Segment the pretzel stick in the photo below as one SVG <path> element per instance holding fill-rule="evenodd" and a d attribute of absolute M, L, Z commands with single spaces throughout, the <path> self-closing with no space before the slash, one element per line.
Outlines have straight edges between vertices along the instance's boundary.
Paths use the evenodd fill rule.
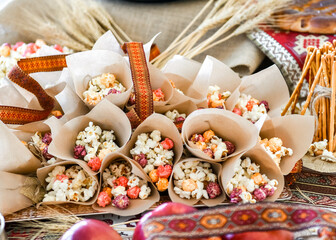
<path fill-rule="evenodd" d="M 327 112 L 326 105 L 326 99 L 324 96 L 321 100 L 322 106 L 322 140 L 323 140 L 327 138 L 327 132 L 326 128 L 327 130 L 326 123 L 326 110 Z M 325 87 L 323 74 L 322 74 L 320 79 L 320 83 L 322 87 Z"/>
<path fill-rule="evenodd" d="M 295 97 L 292 106 L 291 104 L 292 109 L 291 110 L 291 114 L 294 114 L 295 112 L 296 105 L 299 97 L 299 94 L 295 95 Z"/>
<path fill-rule="evenodd" d="M 294 99 L 296 94 L 300 94 L 299 93 L 302 87 L 304 80 L 305 77 L 315 56 L 316 52 L 316 50 L 315 48 L 307 64 L 306 68 L 303 69 L 303 72 L 297 86 L 296 87 L 291 96 L 287 104 L 283 110 L 281 114 L 281 116 L 284 116 L 288 110 Z"/>
<path fill-rule="evenodd" d="M 332 89 L 331 101 L 330 108 L 330 123 L 329 142 L 329 151 L 333 151 L 334 145 L 334 126 L 335 110 L 335 106 L 336 82 L 336 62 L 334 61 L 333 60 L 332 71 L 331 83 Z"/>
<path fill-rule="evenodd" d="M 320 75 L 322 71 L 322 67 L 321 65 L 318 71 L 312 84 L 312 87 L 310 88 L 309 95 L 308 94 L 307 99 L 300 114 L 303 115 L 304 115 L 310 102 L 312 96 L 314 92 L 315 86 L 316 88 L 317 83 L 320 78 Z"/>
<path fill-rule="evenodd" d="M 323 74 L 324 78 L 325 86 L 329 88 L 330 86 L 329 81 L 330 81 L 328 76 L 328 72 L 326 64 L 326 57 L 324 56 L 323 55 L 322 60 Z"/>

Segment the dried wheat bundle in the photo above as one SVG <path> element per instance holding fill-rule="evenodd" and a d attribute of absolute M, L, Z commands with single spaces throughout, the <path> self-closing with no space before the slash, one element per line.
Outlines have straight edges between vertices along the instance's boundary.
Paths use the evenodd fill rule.
<path fill-rule="evenodd" d="M 170 45 L 159 57 L 155 58 L 152 62 L 156 67 L 163 67 L 167 61 L 177 54 L 190 58 L 192 58 L 217 45 L 233 37 L 251 30 L 266 21 L 274 12 L 278 11 L 288 4 L 292 0 L 217 0 L 219 1 L 209 0 L 200 12 L 185 29 Z M 191 29 L 197 20 L 201 20 L 202 23 L 194 29 L 191 33 L 187 34 Z M 216 32 L 207 38 L 204 37 L 209 31 L 216 28 Z"/>
<path fill-rule="evenodd" d="M 90 50 L 98 38 L 107 31 L 111 30 L 120 44 L 131 40 L 121 28 L 117 24 L 101 4 L 93 0 L 55 0 L 51 1 L 39 0 L 18 0 L 16 6 L 20 17 L 15 18 L 14 22 L 12 17 L 0 20 L 4 23 L 15 28 L 18 32 L 36 39 L 40 38 L 51 44 L 58 44 L 66 46 L 76 51 Z"/>

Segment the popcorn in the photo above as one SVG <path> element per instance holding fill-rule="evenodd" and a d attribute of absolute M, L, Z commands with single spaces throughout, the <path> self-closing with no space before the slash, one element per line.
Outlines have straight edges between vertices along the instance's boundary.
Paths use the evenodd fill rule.
<path fill-rule="evenodd" d="M 165 96 L 161 88 L 157 88 L 159 89 L 153 90 L 153 99 L 154 103 L 156 100 L 156 102 L 165 101 Z"/>
<path fill-rule="evenodd" d="M 146 182 L 131 172 L 131 166 L 127 161 L 122 160 L 113 163 L 108 166 L 104 171 L 102 177 L 102 185 L 103 189 L 100 194 L 103 196 L 101 200 L 98 198 L 97 204 L 102 207 L 106 207 L 106 206 L 111 204 L 117 208 L 124 209 L 128 207 L 130 203 L 129 199 L 138 199 L 136 198 L 144 199 L 148 198 L 151 192 L 151 188 L 148 187 Z M 106 195 L 108 195 L 112 200 L 106 204 Z M 106 194 L 101 193 L 106 192 Z"/>
<path fill-rule="evenodd" d="M 209 86 L 208 90 L 207 99 L 207 103 L 209 108 L 217 108 L 224 109 L 225 107 L 225 101 L 231 96 L 231 92 L 230 91 L 226 91 L 222 93 L 218 92 L 220 91 L 220 87 L 216 85 L 212 86 Z"/>
<path fill-rule="evenodd" d="M 208 130 L 201 134 L 193 134 L 190 139 L 195 145 L 198 149 L 202 150 L 205 153 L 210 157 L 217 160 L 222 159 L 220 158 L 228 156 L 231 154 L 235 151 L 235 147 L 234 144 L 228 141 L 223 141 L 222 139 L 215 135 L 215 134 L 212 130 Z"/>
<path fill-rule="evenodd" d="M 44 162 L 45 162 L 48 164 L 52 164 L 56 162 L 56 158 L 48 152 L 48 148 L 52 140 L 52 136 L 50 132 L 45 133 L 42 137 L 42 133 L 38 132 L 36 132 L 31 138 L 31 142 L 39 152 Z"/>
<path fill-rule="evenodd" d="M 110 94 L 117 94 L 122 93 L 126 91 L 126 88 L 117 80 L 115 75 L 111 73 L 105 73 L 101 75 L 91 79 L 89 82 L 87 90 L 83 92 L 83 97 L 85 102 L 90 105 L 94 106 L 100 102 L 105 97 Z"/>
<path fill-rule="evenodd" d="M 206 199 L 215 198 L 221 194 L 221 190 L 219 185 L 217 181 L 217 176 L 214 174 L 212 172 L 211 164 L 207 163 L 203 163 L 199 161 L 189 161 L 181 163 L 175 166 L 173 178 L 174 186 L 173 191 L 182 198 L 186 198 L 188 199 L 192 198 L 201 199 L 202 197 Z"/>
<path fill-rule="evenodd" d="M 292 156 L 293 155 L 293 151 L 291 148 L 287 148 L 283 146 L 283 143 L 281 139 L 276 137 L 274 137 L 268 140 L 267 138 L 259 141 L 261 145 L 271 157 L 279 167 L 280 162 L 282 157 L 288 156 Z"/>
<path fill-rule="evenodd" d="M 92 198 L 97 189 L 98 185 L 97 181 L 92 177 L 87 174 L 80 166 L 73 166 L 69 167 L 63 166 L 56 166 L 48 175 L 48 176 L 45 180 L 48 184 L 46 188 L 47 192 L 44 196 L 43 202 L 56 201 L 66 201 L 85 202 Z"/>
<path fill-rule="evenodd" d="M 134 148 L 130 150 L 130 154 L 132 155 L 133 159 L 139 163 L 146 173 L 150 175 L 150 176 L 153 181 L 163 191 L 167 189 L 166 183 L 172 171 L 172 163 L 174 155 L 173 146 L 174 148 L 174 143 L 170 138 L 166 138 L 162 141 L 161 134 L 159 130 L 155 130 L 150 133 L 143 133 L 138 135 Z"/>
<path fill-rule="evenodd" d="M 186 114 L 182 113 L 181 115 L 175 108 L 173 111 L 169 111 L 165 113 L 165 116 L 169 118 L 170 120 L 174 122 L 175 125 L 178 129 L 180 131 L 182 130 L 182 126 L 185 120 L 186 116 Z"/>
<path fill-rule="evenodd" d="M 119 148 L 115 142 L 116 138 L 113 130 L 107 131 L 108 130 L 103 130 L 98 126 L 94 125 L 93 122 L 89 122 L 89 126 L 84 129 L 84 131 L 79 132 L 74 149 L 74 158 L 83 160 L 87 162 L 89 167 L 94 171 L 99 171 L 102 161 L 105 157 L 109 153 L 117 151 Z"/>
<path fill-rule="evenodd" d="M 260 166 L 257 164 L 252 162 L 250 158 L 246 157 L 245 159 L 240 159 L 239 164 L 234 168 L 235 173 L 234 175 L 227 185 L 226 190 L 229 196 L 232 203 L 237 203 L 241 202 L 246 203 L 254 203 L 265 200 L 267 197 L 272 196 L 277 188 L 278 184 L 277 180 L 275 179 L 270 180 L 265 174 L 260 174 Z"/>
<path fill-rule="evenodd" d="M 326 139 L 322 140 L 324 141 L 315 142 L 311 144 L 309 149 L 308 152 L 310 155 L 311 156 L 321 156 L 320 158 L 323 160 L 333 162 L 335 162 L 336 154 L 327 150 L 328 144 L 328 140 Z"/>
<path fill-rule="evenodd" d="M 181 89 L 176 88 L 175 83 L 171 80 L 169 78 L 169 81 L 173 88 L 178 92 L 183 95 L 184 95 L 183 91 L 179 90 Z"/>
<path fill-rule="evenodd" d="M 252 122 L 253 123 L 257 122 L 260 118 L 270 110 L 268 102 L 264 100 L 260 101 L 256 99 L 251 97 L 251 95 L 249 95 L 241 94 L 241 95 L 238 100 L 238 102 L 233 110 L 233 112 L 239 115 Z"/>
<path fill-rule="evenodd" d="M 46 43 L 42 40 L 37 40 L 35 41 L 37 42 L 33 43 L 26 44 L 22 42 L 15 43 L 17 44 L 12 45 L 8 43 L 3 44 L 0 48 L 0 84 L 1 86 L 1 82 L 4 77 L 8 76 L 8 74 L 17 63 L 20 59 L 28 57 L 36 57 L 40 55 L 40 51 L 41 47 L 45 45 L 46 47 Z M 66 47 L 62 47 L 58 45 L 51 46 L 51 47 L 61 52 L 65 53 L 69 53 L 74 52 Z"/>

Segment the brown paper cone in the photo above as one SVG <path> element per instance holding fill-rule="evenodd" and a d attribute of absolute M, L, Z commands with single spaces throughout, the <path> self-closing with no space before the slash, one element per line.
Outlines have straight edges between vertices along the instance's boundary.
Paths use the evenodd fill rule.
<path fill-rule="evenodd" d="M 206 96 L 209 84 L 208 79 L 210 73 L 208 67 L 197 62 L 180 56 L 176 56 L 168 62 L 164 68 L 163 71 L 168 78 L 173 81 L 177 89 L 181 90 L 184 94 L 179 93 L 178 91 L 174 90 L 174 95 L 169 104 L 176 104 L 180 103 L 184 101 L 190 100 L 200 107 L 206 107 Z"/>
<path fill-rule="evenodd" d="M 163 91 L 165 97 L 165 101 L 159 101 L 161 102 L 154 101 L 154 106 L 163 106 L 165 105 L 172 99 L 173 95 L 173 88 L 169 81 L 169 79 L 158 69 L 152 65 L 150 64 L 148 64 L 148 70 L 149 70 L 151 86 L 153 91 L 159 88 Z"/>
<path fill-rule="evenodd" d="M 104 99 L 86 115 L 75 118 L 71 120 L 62 126 L 54 137 L 49 147 L 49 153 L 61 159 L 73 161 L 80 165 L 83 164 L 88 165 L 84 160 L 74 159 L 73 149 L 75 145 L 76 139 L 79 132 L 84 130 L 88 125 L 90 121 L 99 126 L 104 130 L 114 130 L 115 135 L 117 140 L 116 141 L 117 145 L 121 148 L 117 151 L 121 151 L 129 139 L 131 135 L 131 126 L 129 121 L 127 117 L 123 111 L 115 105 Z M 93 172 L 90 168 L 88 171 L 91 175 L 97 174 L 97 172 Z"/>
<path fill-rule="evenodd" d="M 0 170 L 3 171 L 14 173 L 24 174 L 33 172 L 42 165 L 41 164 L 40 160 L 35 157 L 21 141 L 27 139 L 19 139 L 12 130 L 11 130 L 4 124 L 0 120 L 0 138 L 1 146 L 0 153 L 1 165 Z"/>
<path fill-rule="evenodd" d="M 119 107 L 123 107 L 127 102 L 131 93 L 132 85 L 133 87 L 131 73 L 128 65 L 125 59 L 120 55 L 111 51 L 103 50 L 96 50 L 94 51 L 90 51 L 82 52 L 70 55 L 66 57 L 68 68 L 72 78 L 75 91 L 79 98 L 83 100 L 83 92 L 87 90 L 89 81 L 93 78 L 100 75 L 104 73 L 112 73 L 116 75 L 116 79 L 127 89 L 124 93 L 116 94 L 110 94 L 107 96 L 105 98 Z M 93 107 L 92 105 L 86 104 L 91 110 Z"/>
<path fill-rule="evenodd" d="M 252 148 L 257 143 L 258 129 L 250 122 L 244 119 L 238 115 L 226 110 L 220 109 L 201 109 L 190 114 L 185 121 L 182 128 L 182 138 L 188 150 L 195 156 L 215 162 L 220 162 L 232 157 L 240 154 Z M 217 160 L 211 158 L 206 154 L 200 150 L 189 140 L 192 135 L 196 133 L 201 134 L 209 129 L 213 130 L 217 136 L 223 139 L 223 141 L 230 141 L 235 145 L 236 149 L 230 156 Z"/>
<path fill-rule="evenodd" d="M 201 202 L 205 205 L 209 207 L 215 206 L 223 202 L 226 198 L 225 192 L 224 192 L 221 181 L 221 177 L 220 175 L 222 171 L 222 167 L 221 164 L 206 160 L 202 159 L 194 158 L 188 158 L 182 160 L 175 164 L 175 166 L 179 165 L 180 164 L 187 161 L 195 161 L 207 162 L 211 164 L 212 166 L 213 172 L 217 175 L 218 179 L 218 182 L 221 188 L 222 192 L 222 194 L 217 197 L 213 199 L 205 199 L 203 198 L 199 200 L 191 198 L 192 199 L 184 199 L 178 196 L 173 189 L 174 188 L 173 177 L 175 167 L 174 168 L 171 177 L 170 176 L 168 191 L 170 199 L 174 202 L 177 202 L 192 206 L 199 202 Z"/>
<path fill-rule="evenodd" d="M 289 91 L 285 81 L 279 69 L 274 65 L 270 67 L 257 73 L 243 78 L 242 83 L 240 87 L 240 92 L 251 96 L 261 101 L 266 100 L 269 104 L 270 112 L 269 110 L 268 114 L 271 118 L 281 116 L 281 107 L 288 102 L 289 98 Z"/>
<path fill-rule="evenodd" d="M 138 136 L 142 133 L 149 133 L 155 130 L 159 130 L 161 132 L 162 140 L 166 137 L 170 138 L 174 143 L 173 152 L 174 150 L 174 157 L 173 162 L 177 162 L 181 158 L 183 150 L 183 146 L 180 135 L 176 127 L 172 121 L 166 117 L 159 114 L 154 113 L 138 126 L 134 132 L 130 140 L 127 144 L 122 153 L 126 155 L 127 157 L 132 158 L 130 151 L 135 145 Z M 136 161 L 132 162 L 138 167 L 142 169 L 140 165 Z"/>
<path fill-rule="evenodd" d="M 282 157 L 280 164 L 280 168 L 283 174 L 288 175 L 295 165 L 297 161 L 301 159 L 306 153 L 313 139 L 314 133 L 314 119 L 312 116 L 290 115 L 289 116 L 273 118 L 265 122 L 260 132 L 261 139 L 268 138 L 276 137 L 280 138 L 283 142 L 283 146 L 293 149 L 293 155 L 291 156 Z"/>
<path fill-rule="evenodd" d="M 80 205 L 92 205 L 96 200 L 98 196 L 100 187 L 99 181 L 97 177 L 97 176 L 90 174 L 89 169 L 91 172 L 91 169 L 85 164 L 78 164 L 77 162 L 71 161 L 61 161 L 52 165 L 37 169 L 37 177 L 40 182 L 45 188 L 47 184 L 45 180 L 48 176 L 49 173 L 57 166 L 78 165 L 83 168 L 85 172 L 87 172 L 90 176 L 94 178 L 94 179 L 97 183 L 97 190 L 95 194 L 89 201 L 85 202 L 65 201 L 60 201 L 42 202 L 37 205 L 39 206 L 43 204 L 44 205 L 53 205 L 67 203 L 72 203 Z"/>
<path fill-rule="evenodd" d="M 107 157 L 104 161 L 102 165 L 100 179 L 102 186 L 102 174 L 107 167 L 112 163 L 119 160 L 124 160 L 130 163 L 132 167 L 132 173 L 137 176 L 143 179 L 148 181 L 148 185 L 151 189 L 151 194 L 148 198 L 143 200 L 141 199 L 130 199 L 130 206 L 126 209 L 119 209 L 111 205 L 105 207 L 101 207 L 95 202 L 92 208 L 98 211 L 111 213 L 116 215 L 123 216 L 129 216 L 138 214 L 143 212 L 148 209 L 153 205 L 160 200 L 160 196 L 153 184 L 149 179 L 147 175 L 143 171 L 143 170 L 139 168 L 135 165 L 133 161 L 122 154 L 118 153 L 113 153 Z"/>
<path fill-rule="evenodd" d="M 265 175 L 270 179 L 276 179 L 278 182 L 278 186 L 276 190 L 272 196 L 265 199 L 265 201 L 274 201 L 278 199 L 283 190 L 284 184 L 284 178 L 280 170 L 276 165 L 269 155 L 264 151 L 260 145 L 256 145 L 255 147 L 247 152 L 237 156 L 230 158 L 225 162 L 223 164 L 223 168 L 221 176 L 222 185 L 224 189 L 227 194 L 226 186 L 234 175 L 234 169 L 238 162 L 240 158 L 250 157 L 253 162 L 260 165 L 260 173 Z"/>
<path fill-rule="evenodd" d="M 14 106 L 18 107 L 27 108 L 28 106 L 28 102 L 26 98 L 14 87 L 15 83 L 13 83 L 6 77 L 1 80 L 0 91 L 0 103 L 1 105 Z"/>
<path fill-rule="evenodd" d="M 34 202 L 23 194 L 21 192 L 23 187 L 26 187 L 27 179 L 31 178 L 26 176 L 0 171 L 0 214 L 7 215 L 28 207 L 34 204 Z M 32 191 L 35 189 L 31 187 Z"/>

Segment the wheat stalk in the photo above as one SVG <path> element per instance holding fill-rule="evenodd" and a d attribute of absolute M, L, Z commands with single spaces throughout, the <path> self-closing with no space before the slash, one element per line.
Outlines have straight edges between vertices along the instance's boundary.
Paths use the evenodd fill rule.
<path fill-rule="evenodd" d="M 66 46 L 76 51 L 82 51 L 91 49 L 98 38 L 110 29 L 120 44 L 131 40 L 127 35 L 116 23 L 104 8 L 97 2 L 93 0 L 55 0 L 51 1 L 37 0 L 23 1 L 18 0 L 17 9 L 21 16 L 13 21 L 11 17 L 2 20 L 2 22 L 10 26 L 14 27 L 17 31 L 34 39 L 41 38 L 50 44 L 58 44 Z"/>
<path fill-rule="evenodd" d="M 233 37 L 253 29 L 260 24 L 264 24 L 269 17 L 275 12 L 284 7 L 293 0 L 220 0 L 216 2 L 210 1 L 209 0 L 205 6 L 209 8 L 209 2 L 213 6 L 209 13 L 202 19 L 202 23 L 198 26 L 190 34 L 185 34 L 186 31 L 184 31 L 173 41 L 171 45 L 156 58 L 151 62 L 157 67 L 161 68 L 176 54 L 184 56 L 188 58 L 192 58 L 215 46 L 232 38 Z M 204 39 L 205 35 L 212 29 L 217 29 L 214 33 L 206 39 Z M 190 28 L 190 23 L 188 26 L 188 31 Z M 204 12 L 205 7 L 201 10 Z"/>

